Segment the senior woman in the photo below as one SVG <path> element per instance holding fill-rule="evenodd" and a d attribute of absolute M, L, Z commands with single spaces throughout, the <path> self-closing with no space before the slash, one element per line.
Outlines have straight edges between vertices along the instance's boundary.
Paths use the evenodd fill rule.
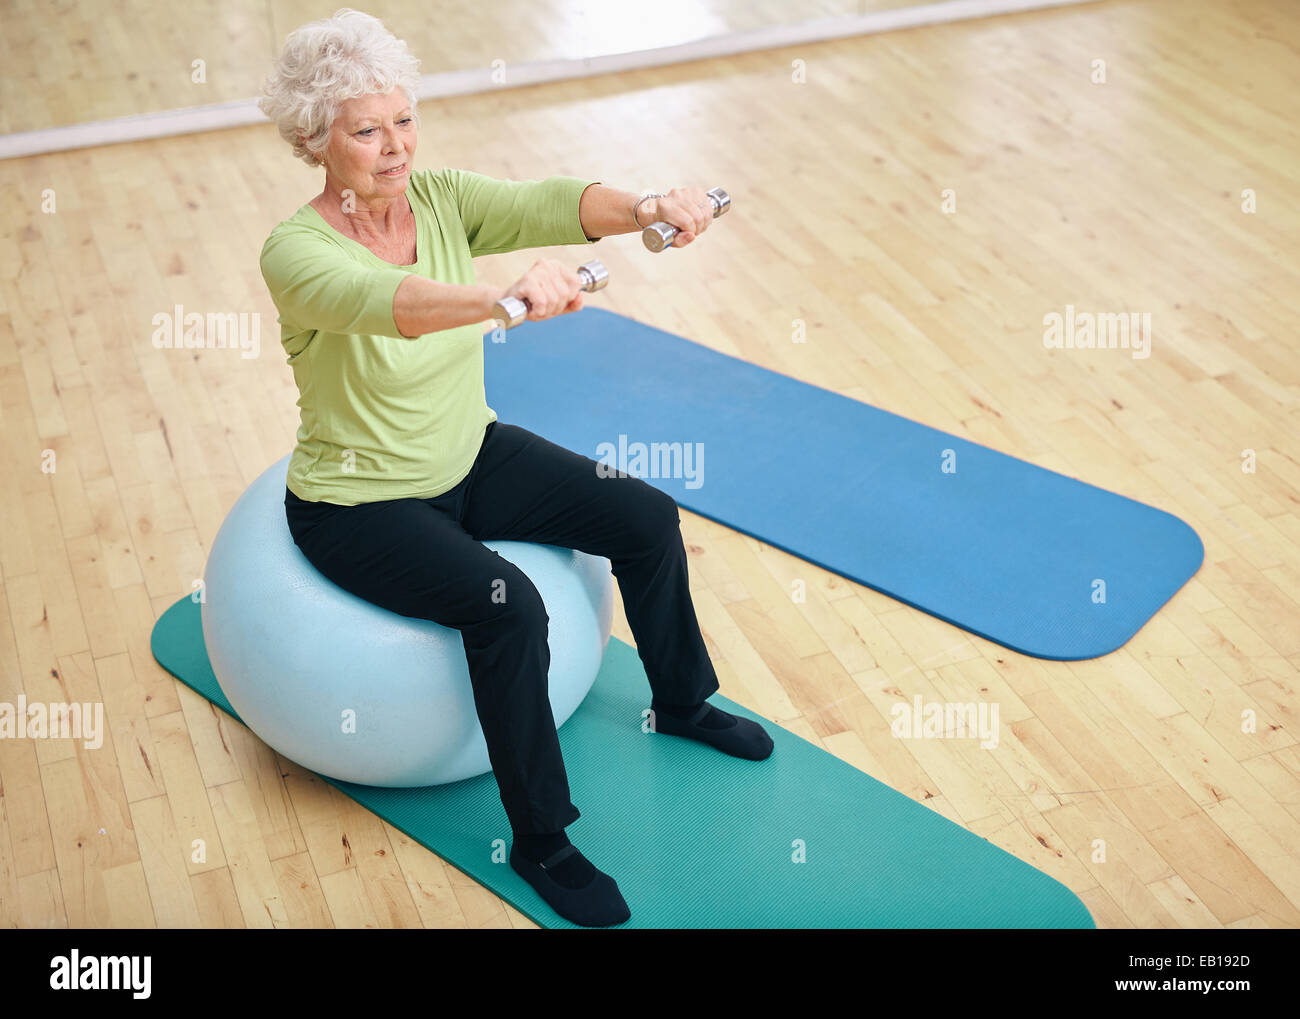
<path fill-rule="evenodd" d="M 540 260 L 509 287 L 475 283 L 473 256 L 546 245 L 589 244 L 661 219 L 679 228 L 678 247 L 707 230 L 713 211 L 702 189 L 688 186 L 647 198 L 572 176 L 517 182 L 457 169 L 415 171 L 417 62 L 376 18 L 345 9 L 290 34 L 259 104 L 300 159 L 326 170 L 322 192 L 273 228 L 261 252 L 260 267 L 280 316 L 282 339 L 300 394 L 300 425 L 288 472 L 284 506 L 294 542 L 325 577 L 366 600 L 408 617 L 429 619 L 461 631 L 478 715 L 512 833 L 510 863 L 560 915 L 585 926 L 608 926 L 631 916 L 614 880 L 584 857 L 563 830 L 581 815 L 572 802 L 548 695 L 548 615 L 528 576 L 481 542 L 494 538 L 556 545 L 608 557 L 649 680 L 653 731 L 696 739 L 740 758 L 764 760 L 774 747 L 764 728 L 705 703 L 720 688 L 693 610 L 676 502 L 642 480 L 622 473 L 603 477 L 597 462 L 504 421 L 485 403 L 481 328 L 497 299 L 510 294 L 530 301 L 530 321 L 581 309 L 580 280 L 553 258 Z"/>

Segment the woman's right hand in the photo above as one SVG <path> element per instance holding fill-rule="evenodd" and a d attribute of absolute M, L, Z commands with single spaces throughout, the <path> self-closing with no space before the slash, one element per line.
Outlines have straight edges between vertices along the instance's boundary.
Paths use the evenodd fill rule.
<path fill-rule="evenodd" d="M 557 259 L 541 259 L 499 296 L 515 296 L 528 302 L 529 310 L 526 317 L 527 321 L 539 321 L 565 313 L 580 310 L 583 306 L 582 283 L 576 271 L 567 267 Z"/>

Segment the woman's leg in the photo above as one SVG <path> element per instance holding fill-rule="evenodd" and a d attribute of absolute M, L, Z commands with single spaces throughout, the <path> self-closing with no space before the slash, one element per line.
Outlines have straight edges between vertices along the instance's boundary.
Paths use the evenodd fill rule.
<path fill-rule="evenodd" d="M 433 499 L 400 499 L 347 507 L 302 502 L 286 490 L 286 509 L 296 544 L 324 576 L 361 597 L 405 616 L 430 619 L 461 631 L 477 710 L 502 802 L 514 833 L 509 862 L 561 915 L 588 927 L 622 923 L 631 914 L 612 877 L 599 871 L 568 842 L 562 830 L 581 815 L 571 801 L 548 691 L 548 615 L 534 584 L 520 569 L 467 534 L 458 522 L 471 476 L 451 491 Z M 511 596 L 503 603 L 492 597 L 504 579 Z"/>
<path fill-rule="evenodd" d="M 609 558 L 622 596 L 625 613 L 655 699 L 666 704 L 697 705 L 720 688 L 701 633 L 689 591 L 687 558 L 679 527 L 680 516 L 674 499 L 640 479 L 626 474 L 601 477 L 598 463 L 519 427 L 498 421 L 490 425 L 469 482 L 460 521 L 472 538 L 530 541 L 575 549 Z"/>
<path fill-rule="evenodd" d="M 428 500 L 400 499 L 349 506 L 303 501 L 286 490 L 286 510 L 293 538 L 308 560 L 328 579 L 364 599 L 405 616 L 432 620 L 461 631 L 477 711 L 505 809 L 514 833 L 555 832 L 581 816 L 572 803 L 547 690 L 549 660 L 547 611 L 534 585 L 521 570 L 473 538 L 455 521 L 455 510 L 466 488 L 464 484 L 443 496 Z M 493 600 L 494 583 L 504 578 L 511 596 L 506 603 Z"/>

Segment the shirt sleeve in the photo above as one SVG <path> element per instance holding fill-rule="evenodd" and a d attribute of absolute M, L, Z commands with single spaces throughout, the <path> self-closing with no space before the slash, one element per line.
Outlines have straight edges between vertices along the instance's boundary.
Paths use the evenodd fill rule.
<path fill-rule="evenodd" d="M 394 295 L 402 280 L 412 273 L 397 267 L 389 269 L 364 265 L 351 258 L 340 248 L 306 230 L 274 230 L 265 243 L 260 258 L 261 271 L 282 321 L 298 327 L 340 334 L 367 334 L 405 338 L 398 329 L 393 314 Z"/>
<path fill-rule="evenodd" d="M 587 187 L 600 182 L 570 176 L 553 176 L 540 180 L 518 181 L 494 178 L 468 170 L 446 169 L 446 173 L 455 199 L 472 257 L 541 246 L 594 243 L 601 239 L 586 237 L 579 214 L 580 197 Z"/>

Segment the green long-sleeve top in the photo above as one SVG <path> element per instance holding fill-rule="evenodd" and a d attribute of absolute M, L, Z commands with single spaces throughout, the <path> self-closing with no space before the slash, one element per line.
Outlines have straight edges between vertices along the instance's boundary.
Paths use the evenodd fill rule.
<path fill-rule="evenodd" d="M 400 498 L 429 498 L 451 490 L 469 474 L 488 424 L 498 418 L 485 399 L 481 322 L 409 338 L 401 336 L 393 318 L 393 296 L 402 279 L 411 272 L 448 284 L 474 284 L 473 257 L 539 246 L 595 243 L 583 233 L 578 211 L 581 194 L 593 181 L 563 176 L 527 181 L 502 180 L 460 169 L 414 171 L 406 188 L 417 226 L 417 261 L 409 266 L 395 266 L 329 225 L 309 204 L 272 228 L 259 257 L 262 274 L 279 314 L 282 342 L 299 391 L 300 425 L 288 468 L 287 487 L 300 499 L 349 505 Z"/>

